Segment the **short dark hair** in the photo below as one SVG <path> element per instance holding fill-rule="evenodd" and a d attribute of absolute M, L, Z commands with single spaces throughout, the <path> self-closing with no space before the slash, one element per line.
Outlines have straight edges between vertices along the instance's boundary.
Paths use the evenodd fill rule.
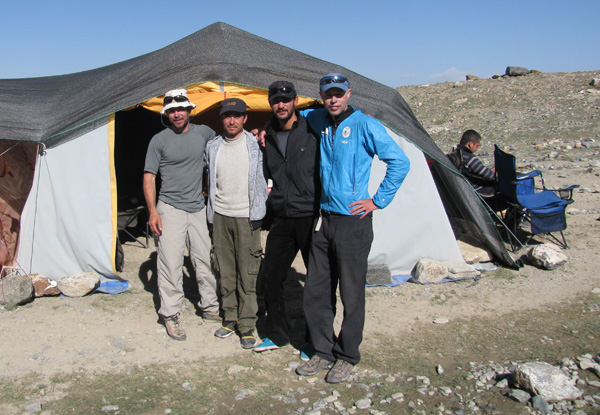
<path fill-rule="evenodd" d="M 481 136 L 480 135 L 477 131 L 470 129 L 466 131 L 465 131 L 462 136 L 460 141 L 460 145 L 465 145 L 471 142 L 477 143 L 481 140 Z"/>

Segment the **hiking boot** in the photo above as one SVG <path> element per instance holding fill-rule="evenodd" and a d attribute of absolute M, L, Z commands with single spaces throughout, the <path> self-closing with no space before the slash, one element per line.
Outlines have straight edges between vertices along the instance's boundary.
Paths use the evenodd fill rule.
<path fill-rule="evenodd" d="M 326 377 L 326 381 L 330 383 L 340 383 L 346 381 L 352 373 L 354 369 L 354 365 L 348 362 L 341 359 L 337 359 L 334 365 L 328 373 Z"/>
<path fill-rule="evenodd" d="M 310 343 L 306 343 L 300 352 L 300 359 L 305 362 L 310 360 L 315 353 L 315 351 L 313 347 Z"/>
<path fill-rule="evenodd" d="M 254 347 L 256 344 L 256 339 L 254 334 L 254 330 L 250 330 L 244 333 L 241 333 L 240 337 L 240 341 L 242 348 L 246 349 L 250 349 Z"/>
<path fill-rule="evenodd" d="M 225 338 L 229 336 L 235 332 L 236 325 L 236 321 L 225 321 L 220 328 L 215 331 L 214 336 L 220 338 Z"/>
<path fill-rule="evenodd" d="M 179 313 L 169 317 L 163 317 L 164 324 L 168 334 L 172 339 L 180 341 L 186 340 L 186 333 L 181 325 L 179 317 Z"/>
<path fill-rule="evenodd" d="M 221 319 L 218 312 L 203 312 L 202 317 L 203 321 L 207 323 L 220 323 Z"/>
<path fill-rule="evenodd" d="M 274 350 L 283 347 L 281 346 L 276 345 L 273 341 L 268 338 L 264 338 L 261 344 L 258 345 L 253 348 L 253 351 L 258 353 L 270 350 Z"/>
<path fill-rule="evenodd" d="M 296 368 L 296 374 L 303 376 L 312 376 L 324 369 L 327 369 L 331 367 L 333 363 L 321 357 L 315 353 L 309 361 L 301 365 Z"/>

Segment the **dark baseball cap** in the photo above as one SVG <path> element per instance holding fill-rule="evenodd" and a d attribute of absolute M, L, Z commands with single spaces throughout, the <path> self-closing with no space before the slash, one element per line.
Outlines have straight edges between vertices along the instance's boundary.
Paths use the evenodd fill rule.
<path fill-rule="evenodd" d="M 297 94 L 294 86 L 291 82 L 283 81 L 276 81 L 269 86 L 268 95 L 269 103 L 276 99 L 281 97 L 288 99 L 294 99 Z"/>
<path fill-rule="evenodd" d="M 220 115 L 229 112 L 246 113 L 247 109 L 246 103 L 242 100 L 238 98 L 229 98 L 221 101 L 221 108 Z"/>

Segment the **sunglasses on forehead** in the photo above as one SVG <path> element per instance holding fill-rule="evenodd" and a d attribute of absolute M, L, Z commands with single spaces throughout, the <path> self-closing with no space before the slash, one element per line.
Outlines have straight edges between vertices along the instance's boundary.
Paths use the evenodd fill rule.
<path fill-rule="evenodd" d="M 269 89 L 269 96 L 273 95 L 279 92 L 281 92 L 285 94 L 293 93 L 294 91 L 291 87 L 285 86 L 281 86 L 277 87 L 273 87 Z"/>
<path fill-rule="evenodd" d="M 189 102 L 189 100 L 187 97 L 180 95 L 172 97 L 172 96 L 165 97 L 163 102 L 165 106 L 166 105 L 171 103 L 174 101 L 178 103 L 185 102 Z"/>
<path fill-rule="evenodd" d="M 336 75 L 337 76 L 329 77 L 325 77 L 320 80 L 320 84 L 321 86 L 333 83 L 346 83 L 348 82 L 346 78 L 344 76 Z"/>

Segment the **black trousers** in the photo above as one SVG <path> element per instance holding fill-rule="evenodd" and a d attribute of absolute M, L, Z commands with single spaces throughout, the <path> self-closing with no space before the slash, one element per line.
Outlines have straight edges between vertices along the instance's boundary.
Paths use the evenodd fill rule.
<path fill-rule="evenodd" d="M 298 252 L 301 252 L 304 263 L 308 268 L 308 257 L 314 221 L 313 216 L 295 218 L 288 218 L 276 217 L 269 231 L 266 243 L 265 255 L 261 277 L 261 287 L 264 293 L 267 313 L 267 329 L 268 336 L 277 346 L 283 346 L 290 343 L 289 325 L 284 294 L 284 284 L 289 270 Z"/>
<path fill-rule="evenodd" d="M 372 217 L 368 216 L 362 219 L 358 216 L 323 215 L 320 230 L 313 233 L 306 284 L 304 290 L 304 310 L 313 346 L 319 356 L 330 361 L 341 359 L 355 365 L 360 361 L 359 347 L 362 339 L 365 317 L 365 290 L 368 256 L 373 239 Z M 343 319 L 340 332 L 335 336 L 333 325 L 336 311 L 336 290 L 338 286 L 344 310 Z"/>

